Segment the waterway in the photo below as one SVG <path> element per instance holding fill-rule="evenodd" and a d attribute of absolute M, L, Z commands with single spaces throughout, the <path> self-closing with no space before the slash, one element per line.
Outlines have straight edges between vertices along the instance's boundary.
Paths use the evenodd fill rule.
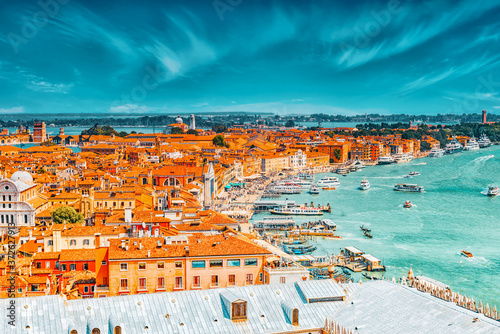
<path fill-rule="evenodd" d="M 304 189 L 300 195 L 289 195 L 281 197 L 301 203 L 330 204 L 333 211 L 322 216 L 331 219 L 338 225 L 337 234 L 343 237 L 339 240 L 316 238 L 312 241 L 319 247 L 312 255 L 339 254 L 342 247 L 353 246 L 382 260 L 387 267 L 386 278 L 399 277 L 406 275 L 411 265 L 415 274 L 431 277 L 447 284 L 455 291 L 500 306 L 500 197 L 490 198 L 481 193 L 493 182 L 500 187 L 500 145 L 489 148 L 435 158 L 417 159 L 407 163 L 368 167 L 359 172 L 351 173 L 345 177 L 339 176 L 341 185 L 330 191 L 323 191 L 318 195 L 310 195 Z M 425 193 L 406 193 L 393 191 L 393 186 L 398 183 L 414 183 L 425 187 Z M 371 187 L 367 192 L 357 189 L 363 177 L 370 181 Z M 359 226 L 364 225 L 372 230 L 373 239 L 365 238 Z M 294 216 L 298 223 L 315 220 L 309 217 Z M 460 255 L 460 250 L 469 250 L 475 257 L 469 258 Z M 403 177 L 413 170 L 422 174 L 409 179 Z M 414 204 L 409 210 L 402 207 L 407 199 Z M 316 174 L 315 180 L 337 174 Z M 256 214 L 253 219 L 257 220 L 268 214 Z M 354 277 L 358 281 L 361 276 L 357 273 Z"/>

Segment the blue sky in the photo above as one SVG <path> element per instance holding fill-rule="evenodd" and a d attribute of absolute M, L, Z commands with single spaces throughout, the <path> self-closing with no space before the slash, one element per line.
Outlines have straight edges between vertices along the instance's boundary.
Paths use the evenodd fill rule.
<path fill-rule="evenodd" d="M 0 113 L 107 113 L 115 115 L 226 111 L 245 111 L 305 114 L 320 112 L 335 114 L 384 113 L 432 114 L 441 113 L 474 113 L 484 109 L 494 113 L 500 113 L 500 1 L 385 1 L 365 0 L 353 1 L 189 0 L 133 1 L 21 0 L 0 3 Z"/>

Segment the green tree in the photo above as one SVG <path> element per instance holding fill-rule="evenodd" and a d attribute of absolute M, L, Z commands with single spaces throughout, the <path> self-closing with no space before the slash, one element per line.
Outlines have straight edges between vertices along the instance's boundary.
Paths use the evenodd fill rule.
<path fill-rule="evenodd" d="M 341 157 L 341 153 L 340 149 L 334 149 L 333 153 L 334 155 L 336 160 L 339 161 L 340 161 Z"/>
<path fill-rule="evenodd" d="M 76 212 L 76 210 L 72 207 L 66 206 L 62 206 L 51 212 L 52 219 L 55 224 L 61 224 L 65 222 L 70 224 L 79 223 L 83 222 L 84 218 L 83 214 Z"/>
<path fill-rule="evenodd" d="M 221 135 L 216 135 L 213 139 L 213 143 L 215 146 L 222 147 L 227 146 L 225 142 L 224 137 Z"/>
<path fill-rule="evenodd" d="M 223 124 L 216 124 L 212 126 L 212 130 L 217 133 L 223 133 L 227 131 L 227 127 Z"/>
<path fill-rule="evenodd" d="M 171 134 L 182 134 L 184 133 L 180 127 L 173 127 L 171 130 Z"/>
<path fill-rule="evenodd" d="M 39 145 L 42 146 L 53 146 L 57 145 L 57 144 L 50 140 L 48 140 L 43 142 Z"/>
<path fill-rule="evenodd" d="M 193 129 L 188 129 L 190 130 L 187 130 L 186 134 L 197 135 L 198 135 L 198 132 L 197 131 Z"/>
<path fill-rule="evenodd" d="M 293 120 L 289 119 L 285 124 L 285 127 L 293 127 L 295 126 L 295 122 Z"/>
<path fill-rule="evenodd" d="M 431 145 L 426 141 L 422 141 L 420 147 L 422 152 L 423 151 L 429 151 L 431 149 Z"/>

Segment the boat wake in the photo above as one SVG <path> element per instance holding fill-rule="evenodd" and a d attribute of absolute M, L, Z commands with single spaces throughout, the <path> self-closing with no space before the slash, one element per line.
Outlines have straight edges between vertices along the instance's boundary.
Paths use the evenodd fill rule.
<path fill-rule="evenodd" d="M 495 155 L 489 155 L 487 156 L 483 156 L 476 158 L 469 163 L 472 163 L 484 162 L 495 157 Z"/>

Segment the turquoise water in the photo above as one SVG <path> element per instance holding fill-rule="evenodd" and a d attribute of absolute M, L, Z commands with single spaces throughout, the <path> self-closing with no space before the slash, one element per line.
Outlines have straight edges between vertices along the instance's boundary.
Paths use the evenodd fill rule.
<path fill-rule="evenodd" d="M 287 195 L 288 199 L 302 203 L 314 201 L 315 205 L 330 203 L 333 212 L 322 217 L 331 219 L 338 224 L 337 234 L 344 238 L 340 240 L 315 238 L 318 248 L 313 255 L 336 254 L 345 246 L 354 246 L 382 260 L 387 268 L 386 277 L 400 277 L 408 272 L 411 264 L 416 275 L 428 276 L 447 284 L 455 291 L 500 306 L 500 197 L 490 198 L 480 193 L 493 181 L 500 187 L 500 145 L 485 149 L 434 158 L 417 159 L 407 163 L 368 167 L 361 171 L 339 178 L 341 185 L 332 191 L 324 191 L 319 195 L 311 195 L 304 191 L 299 195 Z M 391 189 L 395 183 L 417 183 L 425 188 L 425 193 L 408 193 L 396 192 Z M 364 176 L 370 181 L 371 187 L 367 192 L 356 189 Z M 372 230 L 373 239 L 367 239 L 359 228 L 363 224 Z M 422 174 L 409 179 L 402 178 L 411 171 L 417 171 Z M 459 254 L 464 249 L 472 252 L 474 257 L 469 259 Z M 409 209 L 402 208 L 406 199 L 415 204 Z M 305 222 L 313 219 L 295 216 L 297 222 Z M 326 175 L 334 174 L 316 174 L 316 180 Z M 265 214 L 258 214 L 253 219 L 261 218 Z M 361 275 L 357 274 L 354 279 L 359 280 Z"/>

